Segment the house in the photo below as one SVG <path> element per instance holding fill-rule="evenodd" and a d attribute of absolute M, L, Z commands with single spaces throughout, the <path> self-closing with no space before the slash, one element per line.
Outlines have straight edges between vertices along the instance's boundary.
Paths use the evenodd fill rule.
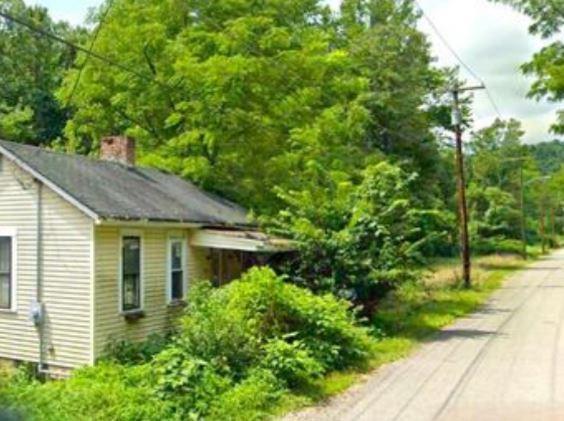
<path fill-rule="evenodd" d="M 95 363 L 111 340 L 142 340 L 152 333 L 164 332 L 172 325 L 191 283 L 199 279 L 211 279 L 220 284 L 238 276 L 243 269 L 262 255 L 284 250 L 288 242 L 271 238 L 253 229 L 243 208 L 199 189 L 192 184 L 172 175 L 152 169 L 135 167 L 135 144 L 132 139 L 117 136 L 102 139 L 100 160 L 52 152 L 31 146 L 0 141 L 0 358 L 38 363 L 41 369 L 55 372 Z"/>

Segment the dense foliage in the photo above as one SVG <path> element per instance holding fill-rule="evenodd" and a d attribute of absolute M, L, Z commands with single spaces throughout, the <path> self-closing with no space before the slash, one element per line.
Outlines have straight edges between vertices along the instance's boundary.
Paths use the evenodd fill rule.
<path fill-rule="evenodd" d="M 48 420 L 100 419 L 134 420 L 193 419 L 257 419 L 287 391 L 310 383 L 327 372 L 363 364 L 372 354 L 372 341 L 367 330 L 358 326 L 349 304 L 328 295 L 323 297 L 287 283 L 268 269 L 253 269 L 241 279 L 220 290 L 203 283 L 194 288 L 178 335 L 153 359 L 141 365 L 133 355 L 134 365 L 107 363 L 78 371 L 69 381 L 41 383 L 16 379 L 9 384 L 0 385 L 0 406 L 18 409 L 33 419 Z"/>
<path fill-rule="evenodd" d="M 391 335 L 398 324 L 419 326 L 432 309 L 444 322 L 477 306 L 476 291 L 440 291 L 426 309 L 430 295 L 422 287 L 418 270 L 425 258 L 457 255 L 457 236 L 454 158 L 450 140 L 450 100 L 447 87 L 459 81 L 457 70 L 436 68 L 426 36 L 418 28 L 419 15 L 411 0 L 344 0 L 339 11 L 332 11 L 323 0 L 108 0 L 91 16 L 89 29 L 74 28 L 63 22 L 54 22 L 43 8 L 26 6 L 21 0 L 0 0 L 0 7 L 42 29 L 82 45 L 108 59 L 103 62 L 2 20 L 0 27 L 0 137 L 92 155 L 97 154 L 101 136 L 126 133 L 138 140 L 139 163 L 167 170 L 248 207 L 265 229 L 295 240 L 299 250 L 272 270 L 255 268 L 240 280 L 218 290 L 204 283 L 193 287 L 179 332 L 173 339 L 154 337 L 142 344 L 117 342 L 108 349 L 108 359 L 96 367 L 80 370 L 68 381 L 39 383 L 21 374 L 0 385 L 0 403 L 40 420 L 108 419 L 141 420 L 187 419 L 248 420 L 261 418 L 290 391 L 306 388 L 327 373 L 364 363 L 372 355 L 373 344 L 360 316 L 373 316 L 374 331 Z M 523 145 L 523 130 L 518 120 L 498 121 L 468 136 L 466 166 L 472 250 L 476 254 L 522 252 L 522 241 L 556 245 L 563 226 L 564 147 L 559 142 L 531 147 Z M 530 95 L 557 102 L 563 99 L 562 43 L 557 41 L 539 52 L 523 70 L 537 78 Z M 559 1 L 505 0 L 535 19 L 531 31 L 547 37 L 558 33 L 562 25 Z M 472 126 L 471 97 L 463 97 L 464 129 Z M 452 309 L 452 296 L 471 298 L 463 310 Z"/>
<path fill-rule="evenodd" d="M 456 70 L 435 67 L 427 38 L 418 28 L 419 14 L 410 0 L 344 0 L 339 11 L 332 11 L 323 0 L 208 1 L 200 0 L 108 0 L 91 15 L 89 32 L 51 21 L 44 9 L 24 6 L 21 0 L 5 0 L 0 4 L 11 12 L 61 36 L 81 43 L 119 66 L 79 53 L 9 23 L 0 28 L 0 45 L 5 53 L 0 64 L 7 92 L 0 97 L 0 135 L 17 140 L 32 139 L 32 143 L 51 144 L 84 154 L 96 154 L 101 136 L 125 132 L 138 140 L 139 163 L 165 169 L 246 206 L 269 229 L 298 241 L 300 254 L 278 268 L 292 280 L 317 292 L 332 292 L 365 306 L 368 311 L 392 288 L 414 277 L 414 267 L 423 257 L 456 255 L 457 248 L 455 181 L 452 150 L 444 144 L 445 130 L 451 129 L 447 86 L 459 80 Z M 517 120 L 499 121 L 471 136 L 468 149 L 468 183 L 472 239 L 475 251 L 512 250 L 521 236 L 521 195 L 524 199 L 528 239 L 534 239 L 543 226 L 558 226 L 556 185 L 525 184 L 539 178 L 538 163 L 522 143 L 522 130 Z M 542 8 L 525 0 L 511 2 L 536 20 L 532 30 L 546 36 L 557 33 L 562 22 L 552 1 Z M 539 75 L 533 94 L 559 100 L 560 60 L 557 56 L 550 64 L 538 62 L 530 69 Z M 466 128 L 472 124 L 471 98 L 462 98 Z M 22 74 L 16 52 L 41 50 L 40 54 L 26 53 Z M 559 172 L 561 162 L 554 160 L 550 167 L 548 175 Z"/>
<path fill-rule="evenodd" d="M 49 145 L 61 136 L 69 114 L 65 100 L 58 102 L 54 94 L 59 88 L 65 75 L 65 70 L 71 67 L 75 59 L 75 53 L 66 46 L 47 38 L 37 36 L 22 26 L 2 20 L 0 24 L 0 138 L 43 145 Z M 50 31 L 72 42 L 79 42 L 86 37 L 86 33 L 63 22 L 55 22 L 49 17 L 47 9 L 37 6 L 26 6 L 22 0 L 0 0 L 0 9 L 23 19 L 35 27 Z"/>
<path fill-rule="evenodd" d="M 422 259 L 423 246 L 436 240 L 443 241 L 452 225 L 453 220 L 441 221 L 441 212 L 426 212 L 418 209 L 410 196 L 410 184 L 414 182 L 416 176 L 406 174 L 398 167 L 385 162 L 366 167 L 359 180 L 355 180 L 342 173 L 327 173 L 317 167 L 309 168 L 307 174 L 324 187 L 314 190 L 294 191 L 280 194 L 286 204 L 285 208 L 272 223 L 274 231 L 296 240 L 301 252 L 282 269 L 293 276 L 295 281 L 315 291 L 330 291 L 364 305 L 371 305 L 396 285 L 414 277 L 413 267 Z"/>
<path fill-rule="evenodd" d="M 431 175 L 436 169 L 432 163 L 438 152 L 436 143 L 429 131 L 429 123 L 441 112 L 432 112 L 442 103 L 428 94 L 443 83 L 442 73 L 432 67 L 428 43 L 416 27 L 417 17 L 409 1 L 344 1 L 341 14 L 333 14 L 322 0 L 243 2 L 188 0 L 167 2 L 115 0 L 97 38 L 94 50 L 144 74 L 145 78 L 136 77 L 124 70 L 91 59 L 84 67 L 74 100 L 75 112 L 65 129 L 69 149 L 88 153 L 96 151 L 100 137 L 108 133 L 127 133 L 137 138 L 140 146 L 141 162 L 173 171 L 240 202 L 262 214 L 276 214 L 281 205 L 274 190 L 300 190 L 311 187 L 305 171 L 312 163 L 328 170 L 352 174 L 378 159 L 381 151 L 401 160 L 414 171 Z M 69 72 L 59 96 L 63 99 L 73 87 L 82 67 Z"/>

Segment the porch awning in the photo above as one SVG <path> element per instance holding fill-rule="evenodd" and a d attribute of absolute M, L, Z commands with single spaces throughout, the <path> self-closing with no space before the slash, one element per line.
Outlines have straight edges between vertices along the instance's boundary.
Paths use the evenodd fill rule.
<path fill-rule="evenodd" d="M 247 230 L 243 231 L 233 230 L 209 229 L 202 229 L 196 231 L 192 236 L 190 241 L 191 245 L 198 247 L 235 250 L 253 252 L 285 252 L 294 250 L 295 246 L 292 241 L 285 239 L 273 237 L 259 231 L 251 231 Z"/>

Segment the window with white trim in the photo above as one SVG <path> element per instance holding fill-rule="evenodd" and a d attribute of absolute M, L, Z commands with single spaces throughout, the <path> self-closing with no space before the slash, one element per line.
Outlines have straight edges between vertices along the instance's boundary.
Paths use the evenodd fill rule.
<path fill-rule="evenodd" d="M 168 244 L 168 298 L 169 302 L 173 302 L 183 300 L 185 296 L 186 276 L 185 260 L 186 252 L 185 240 L 181 238 L 170 238 Z"/>
<path fill-rule="evenodd" d="M 141 310 L 141 237 L 137 236 L 122 236 L 122 261 L 121 276 L 122 298 L 122 311 L 127 312 L 132 311 Z"/>
<path fill-rule="evenodd" d="M 11 310 L 14 306 L 13 300 L 14 282 L 14 243 L 15 245 L 14 237 L 10 235 L 0 235 L 0 310 Z"/>

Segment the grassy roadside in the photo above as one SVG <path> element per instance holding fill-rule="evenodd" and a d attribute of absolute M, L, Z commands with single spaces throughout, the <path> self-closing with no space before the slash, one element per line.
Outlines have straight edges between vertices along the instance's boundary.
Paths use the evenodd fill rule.
<path fill-rule="evenodd" d="M 377 339 L 373 358 L 367 366 L 353 371 L 335 372 L 318 381 L 312 386 L 286 397 L 275 411 L 275 415 L 281 415 L 322 401 L 342 392 L 357 382 L 367 373 L 386 363 L 392 362 L 407 356 L 439 330 L 461 317 L 478 309 L 501 284 L 506 277 L 527 265 L 540 255 L 539 249 L 531 249 L 531 260 L 525 261 L 517 256 L 486 256 L 473 259 L 473 288 L 468 290 L 461 287 L 461 279 L 458 259 L 443 259 L 435 261 L 423 271 L 423 281 L 403 286 L 381 304 L 372 324 L 374 334 Z"/>

